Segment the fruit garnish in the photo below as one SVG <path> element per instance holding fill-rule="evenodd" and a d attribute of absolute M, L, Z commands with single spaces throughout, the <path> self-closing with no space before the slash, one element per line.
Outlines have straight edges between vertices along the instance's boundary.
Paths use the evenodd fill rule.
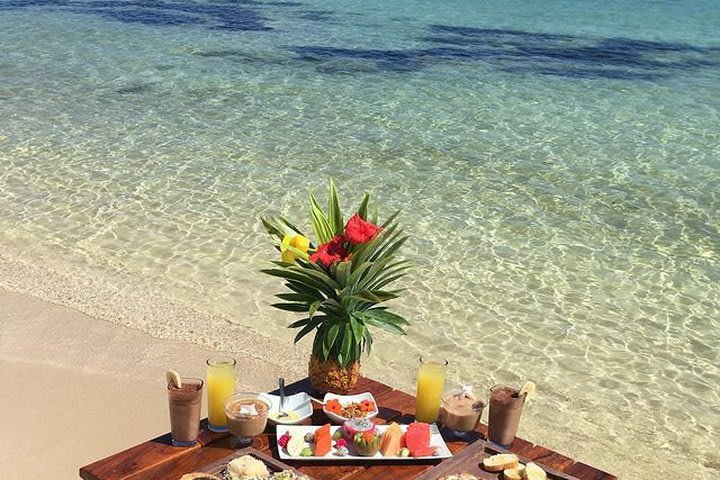
<path fill-rule="evenodd" d="M 332 439 L 336 441 L 342 438 L 342 430 L 340 429 L 336 429 L 332 436 Z"/>
<path fill-rule="evenodd" d="M 343 447 L 347 447 L 348 445 L 347 441 L 343 438 L 338 438 L 340 439 L 337 439 L 334 445 L 335 448 Z"/>
<path fill-rule="evenodd" d="M 277 442 L 280 447 L 286 447 L 291 437 L 290 436 L 289 432 L 285 432 L 280 438 L 278 438 Z"/>
<path fill-rule="evenodd" d="M 527 381 L 521 388 L 518 395 L 520 397 L 525 396 L 525 400 L 529 400 L 533 398 L 536 392 L 536 387 L 535 383 L 531 381 Z"/>
<path fill-rule="evenodd" d="M 402 457 L 409 457 L 410 455 L 410 450 L 406 447 L 402 447 L 399 452 L 399 456 Z"/>
<path fill-rule="evenodd" d="M 360 402 L 360 410 L 366 413 L 375 411 L 375 405 L 371 400 L 365 399 Z"/>
<path fill-rule="evenodd" d="M 368 443 L 373 441 L 375 437 L 375 436 L 374 432 L 370 431 L 366 431 L 362 433 L 362 438 Z"/>
<path fill-rule="evenodd" d="M 182 382 L 179 373 L 174 370 L 168 370 L 166 373 L 166 380 L 168 384 L 172 384 L 177 388 L 181 388 L 182 386 Z"/>
<path fill-rule="evenodd" d="M 337 399 L 331 399 L 326 402 L 324 407 L 326 411 L 337 414 L 337 415 L 341 415 L 343 407 Z"/>
<path fill-rule="evenodd" d="M 300 456 L 301 452 L 306 446 L 303 436 L 299 435 L 291 436 L 291 437 L 286 447 L 287 450 L 290 456 Z"/>
<path fill-rule="evenodd" d="M 306 447 L 301 451 L 300 456 L 306 457 L 314 455 L 313 454 L 313 452 L 311 448 L 310 447 Z"/>
<path fill-rule="evenodd" d="M 349 450 L 346 446 L 342 446 L 337 448 L 335 454 L 338 456 L 346 456 L 349 454 Z"/>

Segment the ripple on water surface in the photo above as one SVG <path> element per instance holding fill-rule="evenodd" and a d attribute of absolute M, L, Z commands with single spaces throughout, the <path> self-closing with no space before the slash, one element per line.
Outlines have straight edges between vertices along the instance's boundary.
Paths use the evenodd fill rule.
<path fill-rule="evenodd" d="M 397 308 L 414 322 L 409 335 L 399 340 L 381 337 L 366 370 L 412 392 L 416 355 L 429 351 L 451 359 L 451 382 L 472 380 L 482 387 L 534 378 L 541 392 L 522 425 L 522 435 L 631 479 L 685 474 L 687 462 L 697 466 L 699 479 L 718 475 L 720 283 L 720 173 L 719 48 L 716 12 L 707 1 L 679 11 L 675 1 L 592 4 L 585 2 L 490 2 L 482 8 L 461 1 L 440 12 L 434 2 L 394 4 L 305 1 L 0 1 L 0 35 L 6 55 L 0 58 L 0 213 L 5 260 L 19 258 L 71 276 L 86 306 L 99 285 L 114 286 L 139 305 L 167 296 L 289 342 L 288 317 L 268 307 L 280 284 L 257 274 L 273 254 L 257 216 L 281 214 L 304 223 L 308 188 L 324 192 L 327 176 L 335 177 L 347 202 L 370 190 L 385 214 L 402 207 L 402 221 L 412 237 L 404 252 L 418 265 Z M 162 316 L 127 320 L 119 306 L 115 319 L 151 331 L 193 330 Z M 214 346 L 232 349 L 233 338 L 220 338 Z M 36 278 L 41 296 L 47 278 Z"/>

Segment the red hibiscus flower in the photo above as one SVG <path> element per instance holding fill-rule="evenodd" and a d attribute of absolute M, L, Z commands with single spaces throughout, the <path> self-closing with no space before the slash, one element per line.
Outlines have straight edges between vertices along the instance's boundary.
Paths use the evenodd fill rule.
<path fill-rule="evenodd" d="M 312 263 L 318 263 L 326 267 L 328 267 L 335 262 L 343 260 L 347 255 L 347 250 L 344 245 L 345 237 L 336 234 L 330 242 L 320 245 L 316 251 L 308 257 Z"/>
<path fill-rule="evenodd" d="M 381 228 L 364 220 L 356 212 L 348 221 L 345 227 L 345 237 L 352 245 L 362 244 L 374 239 L 378 234 Z"/>

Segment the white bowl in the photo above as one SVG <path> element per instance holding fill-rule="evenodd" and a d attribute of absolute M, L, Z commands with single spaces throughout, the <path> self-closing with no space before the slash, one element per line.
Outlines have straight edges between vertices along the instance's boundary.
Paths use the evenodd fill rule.
<path fill-rule="evenodd" d="M 330 393 L 325 394 L 322 402 L 327 403 L 328 400 L 337 399 L 342 406 L 351 403 L 359 403 L 364 400 L 370 400 L 375 405 L 375 409 L 371 412 L 367 413 L 363 418 L 369 419 L 377 416 L 379 412 L 377 404 L 373 396 L 370 392 L 360 393 L 362 394 L 350 395 L 341 395 Z M 327 411 L 323 406 L 324 413 L 336 424 L 342 424 L 349 419 L 349 418 Z"/>
<path fill-rule="evenodd" d="M 302 392 L 297 394 L 286 396 L 284 407 L 285 414 L 293 411 L 298 413 L 299 417 L 291 420 L 286 417 L 282 419 L 273 419 L 272 416 L 273 413 L 277 414 L 279 410 L 280 397 L 278 395 L 264 394 L 265 397 L 272 403 L 269 412 L 268 421 L 272 424 L 278 424 L 291 425 L 298 424 L 313 415 L 313 409 L 310 398 L 306 393 Z"/>

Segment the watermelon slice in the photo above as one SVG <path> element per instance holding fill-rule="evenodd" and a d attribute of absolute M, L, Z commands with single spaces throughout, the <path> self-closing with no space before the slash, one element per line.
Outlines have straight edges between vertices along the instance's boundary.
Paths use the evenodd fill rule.
<path fill-rule="evenodd" d="M 330 430 L 330 424 L 326 424 L 319 428 L 315 432 L 315 445 L 314 456 L 323 456 L 329 453 L 331 449 L 331 445 L 332 441 Z"/>
<path fill-rule="evenodd" d="M 405 443 L 410 452 L 411 456 L 416 457 L 432 456 L 435 451 L 435 447 L 430 447 L 430 424 L 419 422 L 414 422 L 408 426 L 405 436 Z"/>

